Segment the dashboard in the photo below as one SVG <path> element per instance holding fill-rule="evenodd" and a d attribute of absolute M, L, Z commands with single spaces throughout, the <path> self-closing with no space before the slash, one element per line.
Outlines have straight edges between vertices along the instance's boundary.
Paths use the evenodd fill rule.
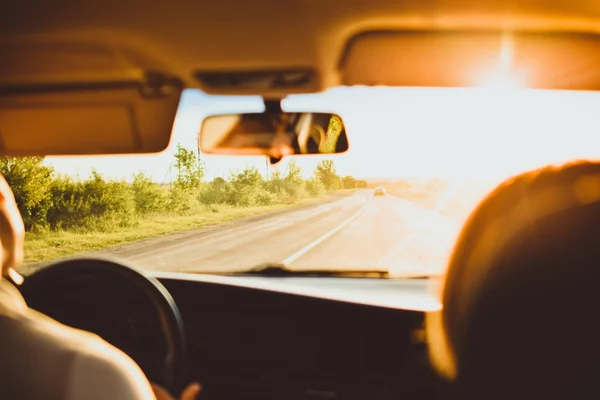
<path fill-rule="evenodd" d="M 226 278 L 238 282 L 216 281 L 214 277 L 188 274 L 156 274 L 158 278 L 171 294 L 180 311 L 187 340 L 187 381 L 200 381 L 203 385 L 202 399 L 427 399 L 440 397 L 443 385 L 429 365 L 426 345 L 423 340 L 424 311 L 375 306 L 377 293 L 384 298 L 392 283 L 406 285 L 404 302 L 415 305 L 415 297 L 428 298 L 426 286 L 413 282 L 350 278 L 347 293 L 356 293 L 357 301 L 339 300 L 339 292 L 332 289 L 329 298 L 325 298 L 327 283 L 321 278 L 287 278 L 279 283 L 282 291 L 276 291 L 277 279 L 255 277 L 238 280 L 234 277 Z M 159 378 L 158 366 L 165 355 L 166 349 L 160 346 L 161 327 L 153 315 L 148 301 L 135 295 L 118 281 L 112 282 L 107 278 L 97 279 L 84 274 L 72 274 L 51 285 L 25 297 L 30 306 L 66 324 L 96 333 L 131 356 L 142 367 L 151 381 Z M 321 284 L 321 294 L 304 295 L 296 293 L 303 284 L 314 289 Z M 338 286 L 341 278 L 332 278 L 331 289 Z M 272 287 L 268 290 L 263 286 L 267 280 Z M 372 292 L 370 301 L 363 295 Z"/>

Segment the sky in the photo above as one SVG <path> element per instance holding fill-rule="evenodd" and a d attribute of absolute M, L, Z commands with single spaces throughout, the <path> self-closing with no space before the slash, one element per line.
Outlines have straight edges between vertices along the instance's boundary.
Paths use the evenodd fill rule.
<path fill-rule="evenodd" d="M 320 160 L 333 158 L 339 175 L 352 175 L 358 178 L 428 178 L 437 177 L 448 180 L 497 180 L 535 167 L 583 158 L 597 159 L 600 154 L 600 93 L 556 91 L 498 89 L 399 88 L 357 86 L 333 88 L 323 93 L 291 96 L 284 100 L 283 107 L 286 111 L 324 111 L 338 113 L 344 121 L 349 139 L 350 149 L 344 154 L 329 156 L 294 156 L 306 176 L 310 175 Z M 197 133 L 205 116 L 222 113 L 262 111 L 264 107 L 260 98 L 253 96 L 211 96 L 196 90 L 186 90 L 182 98 L 172 133 L 172 139 L 168 149 L 162 153 L 153 155 L 62 157 L 48 157 L 46 161 L 62 173 L 86 178 L 94 168 L 107 177 L 130 179 L 133 173 L 143 171 L 157 182 L 167 182 L 176 175 L 170 167 L 177 144 L 197 150 Z M 279 169 L 284 172 L 290 159 L 284 159 L 279 165 L 267 167 L 265 157 L 242 157 L 201 154 L 209 180 L 218 176 L 227 177 L 230 172 L 254 165 L 264 174 Z"/>

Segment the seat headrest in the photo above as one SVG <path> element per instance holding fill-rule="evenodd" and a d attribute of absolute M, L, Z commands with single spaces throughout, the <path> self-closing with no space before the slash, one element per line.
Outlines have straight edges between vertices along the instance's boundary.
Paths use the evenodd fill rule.
<path fill-rule="evenodd" d="M 430 335 L 431 340 L 439 340 L 442 335 L 446 354 L 436 354 L 436 346 L 432 346 L 434 360 L 453 375 L 462 388 L 464 396 L 485 398 L 528 395 L 550 397 L 573 396 L 575 391 L 586 386 L 580 384 L 591 372 L 600 356 L 600 324 L 592 318 L 600 304 L 600 164 L 581 162 L 559 168 L 551 167 L 521 175 L 502 184 L 479 205 L 465 224 L 454 250 L 445 279 L 439 325 L 430 327 L 440 331 Z"/>

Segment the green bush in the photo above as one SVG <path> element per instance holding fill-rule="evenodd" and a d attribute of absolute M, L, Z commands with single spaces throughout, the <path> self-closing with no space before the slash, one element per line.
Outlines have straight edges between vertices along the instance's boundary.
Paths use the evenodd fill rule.
<path fill-rule="evenodd" d="M 325 192 L 325 187 L 322 182 L 318 179 L 316 178 L 311 178 L 313 179 L 309 179 L 306 183 L 306 189 L 309 195 L 310 196 L 315 197 L 322 196 Z"/>
<path fill-rule="evenodd" d="M 218 177 L 211 182 L 203 186 L 202 190 L 201 190 L 199 199 L 201 203 L 206 204 L 221 204 L 228 203 L 229 199 L 231 195 L 231 189 L 229 183 L 222 178 Z"/>
<path fill-rule="evenodd" d="M 58 176 L 53 180 L 51 188 L 52 206 L 47 214 L 47 220 L 52 229 L 68 229 L 78 225 L 86 216 L 87 209 L 83 183 L 74 181 L 69 177 Z"/>
<path fill-rule="evenodd" d="M 248 167 L 241 171 L 231 174 L 230 181 L 234 189 L 240 189 L 244 187 L 253 187 L 261 185 L 263 182 L 263 178 L 262 176 L 256 167 Z"/>
<path fill-rule="evenodd" d="M 199 193 L 195 190 L 184 187 L 182 186 L 176 185 L 170 190 L 167 205 L 169 211 L 180 214 L 187 214 L 191 212 L 197 208 L 199 204 L 198 195 Z"/>
<path fill-rule="evenodd" d="M 255 205 L 263 206 L 276 204 L 280 201 L 279 197 L 277 195 L 266 190 L 261 188 L 257 188 L 256 190 L 255 199 Z"/>
<path fill-rule="evenodd" d="M 135 213 L 135 202 L 131 186 L 124 181 L 106 181 L 97 171 L 93 170 L 92 177 L 84 182 L 84 194 L 89 207 L 88 211 L 88 215 L 95 217 L 105 217 L 125 220 L 131 218 Z"/>
<path fill-rule="evenodd" d="M 168 200 L 165 191 L 157 184 L 153 182 L 150 177 L 145 175 L 142 171 L 133 175 L 133 180 L 131 187 L 133 194 L 136 212 L 141 215 L 163 212 L 166 210 L 167 202 Z"/>
<path fill-rule="evenodd" d="M 26 229 L 31 230 L 43 229 L 48 227 L 47 216 L 48 211 L 52 205 L 52 196 L 50 190 L 52 182 L 53 169 L 43 164 L 43 157 L 30 157 L 26 158 L 12 157 L 0 158 L 0 172 L 5 178 L 12 189 Z"/>
<path fill-rule="evenodd" d="M 234 189 L 230 200 L 230 204 L 243 207 L 248 207 L 257 205 L 257 200 L 260 190 L 258 187 L 252 186 L 243 186 Z"/>
<path fill-rule="evenodd" d="M 358 182 L 354 177 L 350 176 L 345 176 L 342 180 L 342 187 L 345 189 L 352 189 L 357 187 L 358 183 Z"/>
<path fill-rule="evenodd" d="M 85 228 L 91 231 L 95 230 L 106 231 L 118 226 L 130 226 L 134 224 L 136 208 L 133 192 L 130 185 L 123 181 L 107 181 L 94 170 L 91 178 L 85 181 L 76 181 L 68 177 L 58 177 L 53 180 L 51 188 L 52 205 L 47 214 L 47 221 L 52 229 L 64 229 Z"/>
<path fill-rule="evenodd" d="M 300 200 L 308 197 L 308 191 L 307 193 L 305 182 L 301 181 L 302 182 L 293 183 L 287 182 L 285 188 L 285 192 L 289 199 L 296 200 Z"/>
<path fill-rule="evenodd" d="M 291 204 L 310 196 L 314 197 L 323 195 L 327 190 L 336 190 L 341 187 L 350 188 L 366 186 L 366 182 L 348 176 L 343 179 L 337 175 L 333 161 L 327 159 L 319 164 L 312 178 L 303 179 L 299 165 L 293 160 L 288 164 L 285 175 L 275 171 L 269 180 L 265 181 L 257 168 L 251 167 L 230 174 L 229 179 L 217 178 L 208 183 L 201 182 L 205 174 L 203 163 L 196 153 L 178 146 L 175 157 L 176 179 L 168 191 L 142 172 L 135 173 L 131 183 L 115 180 L 107 180 L 94 170 L 88 180 L 76 180 L 70 177 L 56 174 L 53 168 L 44 164 L 44 158 L 38 157 L 0 159 L 0 171 L 11 185 L 28 231 L 51 229 L 56 230 L 69 230 L 77 232 L 112 231 L 116 228 L 134 226 L 140 218 L 152 214 L 185 214 L 201 212 L 218 212 L 218 204 L 224 204 L 244 207 L 280 204 Z"/>
<path fill-rule="evenodd" d="M 261 201 L 266 201 L 265 199 L 259 200 L 266 185 L 265 186 L 263 179 L 258 170 L 254 167 L 249 167 L 230 176 L 230 188 L 227 202 L 232 205 L 247 207 L 257 205 Z"/>
<path fill-rule="evenodd" d="M 282 179 L 278 174 L 274 174 L 274 177 L 264 185 L 265 190 L 274 195 L 280 202 L 288 204 L 300 200 L 309 196 L 308 192 L 307 192 L 305 183 L 303 180 L 291 181 L 287 179 Z"/>
<path fill-rule="evenodd" d="M 286 189 L 286 181 L 283 179 L 278 171 L 274 172 L 271 177 L 267 182 L 266 181 L 264 186 L 266 190 L 278 196 L 283 195 Z"/>

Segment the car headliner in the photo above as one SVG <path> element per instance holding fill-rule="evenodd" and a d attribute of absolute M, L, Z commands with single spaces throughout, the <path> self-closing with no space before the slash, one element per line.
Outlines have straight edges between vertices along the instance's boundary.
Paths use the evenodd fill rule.
<path fill-rule="evenodd" d="M 317 92 L 342 84 L 422 86 L 453 86 L 452 79 L 441 80 L 438 53 L 432 50 L 427 41 L 417 42 L 403 60 L 409 59 L 385 70 L 387 53 L 406 51 L 402 46 L 382 47 L 378 53 L 369 52 L 381 42 L 378 38 L 355 55 L 355 64 L 348 66 L 340 65 L 350 40 L 363 32 L 402 31 L 443 32 L 447 30 L 473 32 L 484 30 L 500 33 L 508 31 L 583 33 L 594 34 L 591 48 L 598 48 L 595 35 L 600 31 L 600 2 L 581 0 L 550 0 L 490 1 L 470 0 L 448 1 L 414 0 L 409 1 L 363 0 L 273 0 L 164 1 L 152 0 L 87 1 L 69 0 L 59 2 L 9 0 L 0 14 L 0 49 L 4 57 L 0 65 L 0 96 L 5 88 L 21 85 L 29 86 L 119 82 L 129 79 L 139 79 L 150 72 L 180 82 L 183 87 L 204 89 L 207 93 L 226 94 L 256 94 L 277 98 L 293 93 Z M 211 87 L 198 76 L 204 73 L 229 71 L 244 72 L 310 71 L 312 78 L 302 84 L 283 86 Z M 600 90 L 600 51 L 586 63 L 586 70 L 595 72 L 576 84 L 575 89 Z M 168 141 L 160 140 L 146 146 L 143 138 L 137 152 L 162 150 Z M 100 147 L 96 145 L 96 152 L 112 152 Z M 568 38 L 565 42 L 568 48 L 574 40 Z M 374 81 L 378 71 L 383 78 Z M 545 62 L 543 67 L 551 68 L 552 64 Z M 571 88 L 560 84 L 555 88 Z M 5 149 L 3 154 L 13 154 Z"/>
<path fill-rule="evenodd" d="M 15 1 L 6 4 L 0 16 L 0 35 L 38 34 L 43 42 L 62 34 L 72 39 L 131 45 L 145 55 L 137 61 L 153 68 L 164 69 L 184 80 L 187 87 L 201 87 L 193 75 L 199 70 L 257 69 L 289 67 L 314 67 L 319 73 L 318 91 L 338 84 L 337 64 L 347 40 L 356 33 L 376 29 L 418 29 L 434 30 L 446 28 L 489 29 L 517 28 L 522 29 L 597 32 L 600 28 L 600 3 L 586 0 L 550 0 L 490 1 L 470 0 L 448 1 L 324 0 L 263 0 L 173 1 L 167 2 L 155 0 L 83 1 L 73 0 L 50 2 L 41 0 Z M 37 60 L 48 69 L 53 69 L 42 59 Z"/>

